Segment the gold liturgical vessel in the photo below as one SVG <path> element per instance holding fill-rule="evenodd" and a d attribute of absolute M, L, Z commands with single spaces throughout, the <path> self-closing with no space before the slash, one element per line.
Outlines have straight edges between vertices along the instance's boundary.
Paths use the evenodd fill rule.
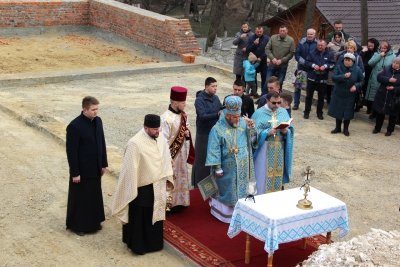
<path fill-rule="evenodd" d="M 304 199 L 299 200 L 297 205 L 296 206 L 301 209 L 305 210 L 309 210 L 313 209 L 311 201 L 307 199 L 308 194 L 311 180 L 311 175 L 314 175 L 314 171 L 313 170 L 312 171 L 310 166 L 307 166 L 305 172 L 304 170 L 303 175 L 305 175 L 302 187 L 300 189 L 304 187 Z"/>

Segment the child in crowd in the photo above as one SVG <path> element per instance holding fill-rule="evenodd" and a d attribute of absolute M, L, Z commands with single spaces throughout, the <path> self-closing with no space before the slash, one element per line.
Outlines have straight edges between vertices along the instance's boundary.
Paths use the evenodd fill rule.
<path fill-rule="evenodd" d="M 243 62 L 244 74 L 244 78 L 247 84 L 246 93 L 248 95 L 249 95 L 249 91 L 251 87 L 251 91 L 252 95 L 256 93 L 256 86 L 255 82 L 256 76 L 256 69 L 259 65 L 257 61 L 257 57 L 251 52 L 250 51 L 248 58 L 248 60 L 244 60 Z"/>
<path fill-rule="evenodd" d="M 286 109 L 290 117 L 291 117 L 291 104 L 293 100 L 293 99 L 292 95 L 284 92 L 283 91 L 280 95 L 281 99 L 281 107 Z"/>

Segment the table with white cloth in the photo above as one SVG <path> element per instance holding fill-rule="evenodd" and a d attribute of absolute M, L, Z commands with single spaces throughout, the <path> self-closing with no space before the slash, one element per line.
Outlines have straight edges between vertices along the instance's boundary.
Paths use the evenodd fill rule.
<path fill-rule="evenodd" d="M 228 236 L 232 238 L 237 235 L 242 231 L 248 234 L 246 243 L 246 264 L 250 259 L 250 235 L 266 243 L 264 249 L 269 254 L 268 266 L 272 266 L 272 254 L 279 248 L 279 244 L 293 241 L 303 239 L 303 246 L 305 246 L 305 238 L 317 235 L 323 233 L 328 233 L 327 238 L 329 242 L 331 231 L 340 228 L 339 237 L 341 238 L 347 235 L 349 231 L 347 208 L 345 203 L 315 188 L 311 187 L 307 197 L 312 203 L 313 209 L 309 210 L 304 210 L 297 207 L 298 201 L 304 198 L 304 189 L 297 188 L 255 196 L 255 203 L 250 199 L 240 199 L 235 206 L 228 232 Z"/>

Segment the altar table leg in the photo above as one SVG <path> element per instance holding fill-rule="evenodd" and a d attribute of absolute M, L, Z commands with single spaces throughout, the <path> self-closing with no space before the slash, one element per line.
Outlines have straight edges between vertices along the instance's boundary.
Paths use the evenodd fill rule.
<path fill-rule="evenodd" d="M 331 232 L 327 232 L 326 239 L 326 244 L 330 244 L 331 242 Z"/>
<path fill-rule="evenodd" d="M 248 233 L 246 236 L 246 242 L 245 257 L 245 264 L 249 264 L 250 262 L 250 249 L 251 241 L 250 236 Z"/>
<path fill-rule="evenodd" d="M 301 247 L 304 251 L 306 248 L 306 238 L 302 238 L 302 243 Z"/>
<path fill-rule="evenodd" d="M 273 267 L 273 255 L 272 255 L 268 257 L 268 262 L 267 267 Z"/>

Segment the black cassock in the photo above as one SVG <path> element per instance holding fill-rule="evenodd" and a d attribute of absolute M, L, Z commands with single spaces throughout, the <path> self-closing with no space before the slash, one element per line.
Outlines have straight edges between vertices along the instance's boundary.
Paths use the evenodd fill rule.
<path fill-rule="evenodd" d="M 66 228 L 76 231 L 85 232 L 93 232 L 99 230 L 100 225 L 105 219 L 104 209 L 101 185 L 101 169 L 108 166 L 107 159 L 103 127 L 101 119 L 98 116 L 91 120 L 82 113 L 67 126 L 67 136 L 66 149 L 70 172 L 68 199 L 66 223 Z M 73 183 L 71 178 L 80 175 L 81 180 L 80 183 Z"/>
<path fill-rule="evenodd" d="M 122 241 L 136 254 L 143 255 L 149 252 L 158 251 L 163 249 L 163 221 L 157 221 L 153 226 L 152 222 L 154 199 L 153 184 L 143 186 L 138 188 L 138 196 L 133 201 L 129 203 L 129 223 L 124 225 L 122 231 Z"/>

